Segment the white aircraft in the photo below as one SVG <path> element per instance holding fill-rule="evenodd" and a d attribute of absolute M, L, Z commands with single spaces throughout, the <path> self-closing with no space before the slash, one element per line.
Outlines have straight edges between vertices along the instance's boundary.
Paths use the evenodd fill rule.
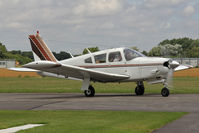
<path fill-rule="evenodd" d="M 175 61 L 172 61 L 172 59 L 155 57 L 147 57 L 137 51 L 131 49 L 125 48 L 119 48 L 109 49 L 97 52 L 92 53 L 88 50 L 88 54 L 70 58 L 65 60 L 59 61 L 56 59 L 46 44 L 40 36 L 38 30 L 36 35 L 29 35 L 31 45 L 34 58 L 34 61 L 22 66 L 26 69 L 17 68 L 11 70 L 24 71 L 35 71 L 44 76 L 51 76 L 61 78 L 70 78 L 79 79 L 83 81 L 82 87 L 81 88 L 84 92 L 86 97 L 91 97 L 95 95 L 95 90 L 90 84 L 91 81 L 96 82 L 100 82 L 104 83 L 111 82 L 136 82 L 137 86 L 135 90 L 136 95 L 143 95 L 145 90 L 144 86 L 143 81 L 146 81 L 152 84 L 159 83 L 163 83 L 164 87 L 161 91 L 162 96 L 165 97 L 169 96 L 168 82 L 172 75 L 174 71 L 191 68 L 189 66 L 185 66 L 179 65 L 179 63 Z"/>

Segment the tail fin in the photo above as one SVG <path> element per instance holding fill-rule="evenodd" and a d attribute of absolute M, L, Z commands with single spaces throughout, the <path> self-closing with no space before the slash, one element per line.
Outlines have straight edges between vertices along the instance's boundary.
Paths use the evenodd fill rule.
<path fill-rule="evenodd" d="M 39 32 L 38 30 L 36 35 L 29 35 L 29 37 L 31 45 L 34 58 L 35 61 L 44 60 L 55 62 L 57 62 L 56 58 L 54 56 L 50 50 L 47 46 L 46 44 L 40 36 L 39 33 Z"/>

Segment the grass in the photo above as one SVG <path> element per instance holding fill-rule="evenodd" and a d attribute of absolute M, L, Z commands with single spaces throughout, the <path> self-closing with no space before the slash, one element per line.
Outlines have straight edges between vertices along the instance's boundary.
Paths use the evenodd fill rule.
<path fill-rule="evenodd" d="M 163 126 L 168 123 L 181 117 L 187 113 L 180 112 L 147 112 L 125 111 L 0 111 L 0 129 L 27 124 L 37 123 L 38 124 L 45 124 L 45 126 L 26 130 L 19 132 L 22 133 L 61 133 L 102 133 L 148 133 Z M 13 93 L 13 92 L 22 93 L 31 93 L 33 92 L 48 93 L 77 92 L 81 92 L 80 88 L 82 83 L 80 81 L 76 81 L 63 79 L 52 78 L 46 77 L 47 78 L 35 77 L 18 77 L 13 78 L 9 77 L 0 78 L 0 92 Z M 179 77 L 174 79 L 174 86 L 176 89 L 170 91 L 173 93 L 199 93 L 199 77 Z M 94 83 L 93 85 L 96 89 L 96 93 L 134 93 L 135 83 L 109 83 L 105 84 L 99 83 Z M 161 88 L 164 87 L 160 84 L 156 85 L 149 85 L 145 83 L 146 93 L 160 93 Z"/>
<path fill-rule="evenodd" d="M 81 83 L 80 81 L 76 81 L 63 79 L 54 78 L 44 77 L 46 78 L 38 77 L 26 77 L 22 78 L 10 77 L 6 77 L 4 78 L 0 78 L 0 92 L 9 92 L 7 93 L 16 92 L 23 92 L 27 93 L 38 92 L 48 93 L 55 92 L 59 93 L 64 92 L 81 92 L 80 89 Z"/>
<path fill-rule="evenodd" d="M 18 133 L 67 133 L 107 133 L 147 133 L 151 132 L 156 129 L 161 127 L 166 124 L 181 117 L 188 113 L 178 112 L 145 112 L 123 111 L 0 111 L 0 129 L 16 126 L 27 124 L 45 124 L 45 126 L 35 128 L 21 131 Z"/>
<path fill-rule="evenodd" d="M 13 78 L 9 77 L 4 77 L 6 78 L 0 78 L 0 92 L 3 93 L 10 93 L 14 92 L 21 93 L 34 93 L 32 92 L 38 93 L 36 92 L 45 93 L 56 93 L 71 92 L 69 93 L 78 92 L 83 92 L 80 90 L 82 82 L 78 81 L 62 79 L 45 77 L 46 78 L 36 77 L 26 77 L 22 78 L 18 77 Z M 171 93 L 195 93 L 199 94 L 199 77 L 178 77 L 174 78 L 174 89 L 171 89 Z M 131 82 L 127 83 L 120 83 L 122 84 L 114 83 L 92 83 L 96 90 L 96 93 L 134 93 L 134 89 L 136 85 L 135 83 Z M 150 85 L 146 83 L 145 82 L 146 93 L 158 93 L 158 95 L 163 87 L 163 85 L 162 84 Z"/>

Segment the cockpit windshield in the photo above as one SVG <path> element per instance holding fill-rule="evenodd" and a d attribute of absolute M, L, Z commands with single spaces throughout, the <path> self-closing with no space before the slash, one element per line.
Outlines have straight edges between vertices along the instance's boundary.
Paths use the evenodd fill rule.
<path fill-rule="evenodd" d="M 142 54 L 141 53 L 131 49 L 124 49 L 124 55 L 126 59 L 126 61 L 129 61 L 137 57 L 142 57 L 146 56 Z"/>

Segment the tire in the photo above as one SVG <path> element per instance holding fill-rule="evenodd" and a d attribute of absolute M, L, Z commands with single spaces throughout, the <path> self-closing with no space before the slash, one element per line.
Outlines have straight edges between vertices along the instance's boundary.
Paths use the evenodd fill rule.
<path fill-rule="evenodd" d="M 95 94 L 95 89 L 90 85 L 88 89 L 89 90 L 85 90 L 84 93 L 86 97 L 93 97 Z"/>
<path fill-rule="evenodd" d="M 170 93 L 168 88 L 163 88 L 161 91 L 161 95 L 164 97 L 168 97 Z"/>
<path fill-rule="evenodd" d="M 143 95 L 144 93 L 145 88 L 144 87 L 143 85 L 140 85 L 136 87 L 135 90 L 136 95 Z"/>

